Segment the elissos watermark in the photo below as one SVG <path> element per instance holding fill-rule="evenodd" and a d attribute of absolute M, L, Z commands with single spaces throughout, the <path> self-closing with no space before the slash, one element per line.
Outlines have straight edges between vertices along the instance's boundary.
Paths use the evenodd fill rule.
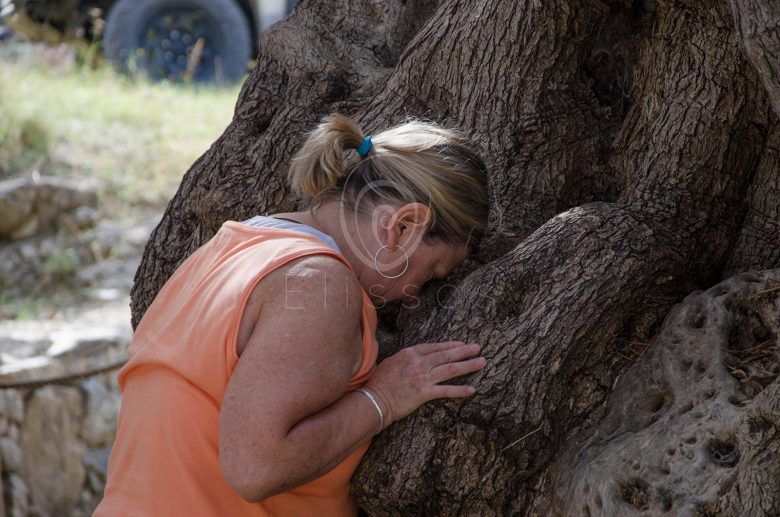
<path fill-rule="evenodd" d="M 439 307 L 448 309 L 455 308 L 458 304 L 453 301 L 460 298 L 459 293 L 461 288 L 454 284 L 448 283 L 437 287 L 435 294 L 435 300 Z M 301 298 L 297 298 L 291 293 L 307 293 L 310 298 L 312 291 L 288 288 L 286 276 L 285 281 L 286 286 L 285 293 L 285 309 L 311 309 L 311 306 L 306 306 Z M 486 309 L 494 307 L 497 301 L 484 291 L 489 291 L 489 286 L 481 286 L 475 290 L 470 288 L 468 292 L 469 299 L 472 300 L 471 306 L 474 306 L 473 300 L 476 297 L 480 298 L 479 307 Z M 381 295 L 374 292 L 374 288 L 386 288 L 380 284 L 375 284 L 369 287 L 368 292 L 376 309 L 384 307 L 389 301 Z M 404 295 L 413 299 L 408 302 L 404 299 L 401 306 L 407 309 L 414 309 L 419 307 L 421 298 L 414 295 L 409 295 L 404 291 L 408 287 L 415 288 L 411 284 L 407 284 L 402 291 Z M 327 273 L 321 277 L 323 293 L 322 302 L 327 304 Z M 345 306 L 349 306 L 349 299 L 345 298 Z"/>
<path fill-rule="evenodd" d="M 435 299 L 438 306 L 442 308 L 451 309 L 459 305 L 453 301 L 461 298 L 458 294 L 461 288 L 453 284 L 448 283 L 438 287 L 435 292 Z M 481 292 L 483 289 L 479 288 L 475 290 L 469 289 L 469 297 L 471 301 L 476 297 L 480 298 L 479 304 L 481 308 L 487 309 L 487 308 L 496 306 L 497 300 L 486 294 Z M 409 305 L 405 300 L 401 304 L 403 308 L 412 309 L 419 307 L 421 298 L 413 295 Z M 375 307 L 378 309 L 384 306 L 388 302 L 380 295 L 373 295 L 369 289 L 369 293 L 373 296 L 375 300 L 379 298 L 381 304 L 374 302 Z M 473 301 L 470 306 L 474 307 Z M 483 286 L 488 288 L 489 291 L 489 286 Z"/>

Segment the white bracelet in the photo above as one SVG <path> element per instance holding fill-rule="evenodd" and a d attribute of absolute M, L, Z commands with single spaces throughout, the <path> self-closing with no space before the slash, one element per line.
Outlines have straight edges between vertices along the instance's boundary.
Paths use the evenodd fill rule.
<path fill-rule="evenodd" d="M 380 427 L 379 432 L 383 431 L 384 425 L 384 417 L 383 412 L 380 406 L 374 396 L 368 391 L 364 389 L 357 389 L 356 391 L 363 393 L 373 404 L 377 410 L 379 414 L 380 418 Z"/>

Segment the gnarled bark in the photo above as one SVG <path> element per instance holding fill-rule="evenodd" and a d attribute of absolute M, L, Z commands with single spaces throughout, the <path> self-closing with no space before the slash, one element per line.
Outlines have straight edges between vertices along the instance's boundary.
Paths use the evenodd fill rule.
<path fill-rule="evenodd" d="M 392 304 L 380 309 L 380 338 L 385 354 L 412 343 L 459 339 L 481 343 L 489 366 L 474 379 L 481 391 L 469 400 L 433 402 L 391 427 L 376 439 L 355 477 L 354 493 L 370 515 L 548 515 L 553 501 L 564 514 L 610 515 L 611 507 L 626 513 L 641 511 L 611 493 L 610 505 L 597 506 L 595 493 L 617 485 L 640 500 L 651 481 L 624 482 L 622 458 L 609 447 L 637 448 L 644 437 L 640 431 L 620 442 L 617 435 L 602 441 L 607 398 L 647 425 L 646 406 L 630 406 L 635 386 L 625 381 L 626 371 L 640 371 L 639 386 L 664 378 L 659 327 L 672 306 L 694 290 L 711 287 L 725 274 L 780 267 L 778 180 L 778 123 L 769 101 L 777 92 L 740 45 L 748 31 L 739 24 L 754 14 L 747 0 L 699 2 L 599 0 L 388 2 L 303 1 L 289 19 L 264 33 L 259 63 L 242 90 L 231 126 L 187 174 L 147 247 L 133 293 L 133 315 L 136 323 L 166 278 L 189 253 L 211 236 L 224 220 L 301 207 L 284 184 L 285 166 L 304 134 L 324 114 L 335 110 L 353 114 L 369 133 L 414 114 L 465 128 L 479 141 L 490 170 L 492 219 L 484 246 L 446 282 L 432 284 L 413 308 Z M 727 512 L 732 479 L 691 468 L 678 497 L 652 499 L 656 509 L 685 500 Z M 761 475 L 747 460 L 738 467 L 741 494 L 749 493 L 754 508 L 773 508 L 778 497 L 760 492 Z M 597 468 L 616 473 L 597 487 L 561 474 L 566 467 L 590 473 L 603 450 L 612 455 Z M 777 448 L 773 422 L 758 441 L 740 443 L 740 458 L 760 453 L 758 445 Z M 697 412 L 717 415 L 719 398 L 702 399 Z M 725 284 L 737 300 L 748 288 L 741 279 Z M 775 411 L 766 397 L 752 401 L 756 411 Z M 735 332 L 747 331 L 750 318 L 734 322 Z M 671 347 L 667 353 L 683 362 L 683 349 Z M 692 433 L 679 418 L 668 425 Z M 655 464 L 661 465 L 667 451 L 658 450 Z M 634 366 L 635 359 L 645 347 L 649 352 Z M 764 392 L 779 389 L 774 378 Z"/>
<path fill-rule="evenodd" d="M 729 274 L 735 271 L 743 271 L 765 267 L 777 267 L 780 263 L 780 248 L 772 244 L 780 240 L 780 122 L 775 122 L 767 137 L 754 178 L 744 202 L 746 212 L 743 218 L 739 237 L 730 253 L 725 274 Z"/>
<path fill-rule="evenodd" d="M 730 0 L 730 4 L 739 37 L 746 56 L 754 66 L 765 86 L 776 114 L 780 118 L 780 3 L 772 0 Z"/>
<path fill-rule="evenodd" d="M 648 353 L 622 376 L 609 403 L 610 411 L 591 438 L 560 465 L 557 493 L 562 514 L 713 515 L 780 515 L 780 442 L 777 431 L 780 424 L 780 383 L 776 382 L 780 367 L 778 341 L 780 326 L 780 270 L 738 275 L 703 292 L 693 293 L 671 311 Z"/>

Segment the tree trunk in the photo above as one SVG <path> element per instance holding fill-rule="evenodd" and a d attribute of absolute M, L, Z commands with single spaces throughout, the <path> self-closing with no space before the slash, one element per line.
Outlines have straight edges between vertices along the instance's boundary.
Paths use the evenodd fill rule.
<path fill-rule="evenodd" d="M 189 171 L 149 242 L 133 288 L 133 319 L 136 324 L 174 268 L 229 219 L 303 208 L 285 186 L 286 163 L 321 115 L 336 111 L 353 115 L 367 131 L 383 128 L 413 114 L 468 129 L 480 143 L 490 170 L 492 212 L 489 233 L 478 254 L 458 269 L 448 281 L 430 285 L 414 309 L 392 304 L 380 309 L 379 339 L 385 355 L 413 343 L 459 339 L 481 343 L 489 365 L 475 377 L 480 392 L 468 400 L 431 402 L 377 437 L 354 478 L 354 494 L 369 515 L 550 515 L 604 515 L 694 512 L 723 515 L 780 513 L 780 426 L 778 340 L 780 265 L 780 67 L 778 10 L 774 0 L 523 0 L 377 1 L 303 0 L 289 18 L 263 33 L 259 61 L 240 94 L 232 124 Z"/>

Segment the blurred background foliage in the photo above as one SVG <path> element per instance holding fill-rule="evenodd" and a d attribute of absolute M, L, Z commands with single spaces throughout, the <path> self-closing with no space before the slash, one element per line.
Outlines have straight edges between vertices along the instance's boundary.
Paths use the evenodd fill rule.
<path fill-rule="evenodd" d="M 140 255 L 145 236 L 158 219 L 189 166 L 206 150 L 230 122 L 240 85 L 222 86 L 148 81 L 123 75 L 96 59 L 92 48 L 77 50 L 72 46 L 29 42 L 17 36 L 0 42 L 0 182 L 42 177 L 66 180 L 94 192 L 97 202 L 89 224 L 53 224 L 41 234 L 21 241 L 0 239 L 0 251 L 22 257 L 22 263 L 35 263 L 29 278 L 32 284 L 19 289 L 15 278 L 23 279 L 24 271 L 7 271 L 10 281 L 0 284 L 0 320 L 52 316 L 71 303 L 81 287 L 94 288 L 101 281 L 85 279 L 84 267 L 117 256 Z M 131 250 L 122 245 L 122 231 L 144 225 Z M 131 282 L 132 264 L 126 267 L 123 289 Z M 28 261 L 25 252 L 32 246 L 36 250 Z M 48 247 L 38 243 L 55 239 Z M 71 281 L 82 271 L 81 279 Z M 67 223 L 66 216 L 56 218 Z M 105 228 L 114 228 L 110 236 Z"/>
<path fill-rule="evenodd" d="M 122 211 L 140 204 L 160 208 L 165 204 L 190 164 L 219 136 L 230 120 L 239 87 L 197 86 L 165 82 L 151 83 L 117 74 L 110 66 L 99 65 L 94 70 L 78 59 L 74 50 L 66 46 L 51 47 L 39 43 L 7 42 L 0 45 L 0 171 L 4 176 L 24 174 L 36 170 L 50 174 L 82 178 L 97 182 L 102 209 L 107 216 L 119 216 Z"/>

